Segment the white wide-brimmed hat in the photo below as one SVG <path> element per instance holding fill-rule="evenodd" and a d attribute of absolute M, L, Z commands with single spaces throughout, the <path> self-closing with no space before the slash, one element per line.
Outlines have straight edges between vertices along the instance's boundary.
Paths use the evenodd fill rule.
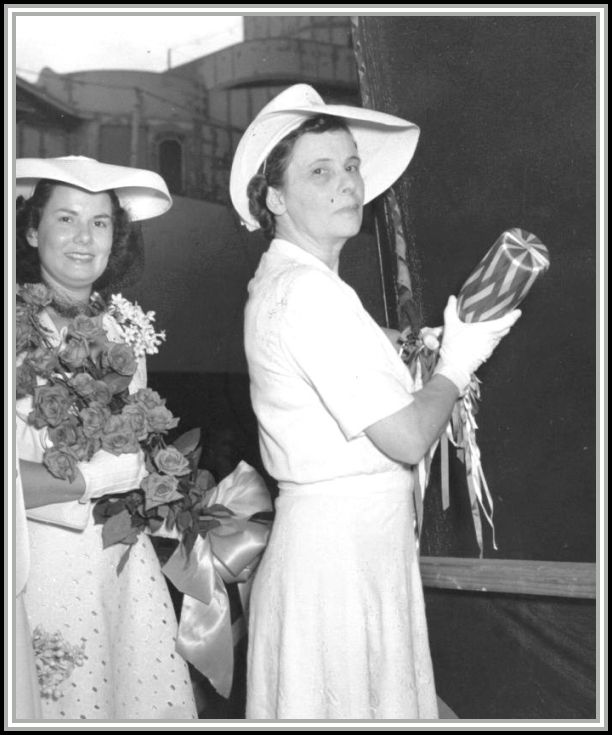
<path fill-rule="evenodd" d="M 355 140 L 361 162 L 361 172 L 365 187 L 364 203 L 369 202 L 392 185 L 404 171 L 412 158 L 417 144 L 420 130 L 417 125 L 398 117 L 368 109 L 344 105 L 325 104 L 322 98 L 310 85 L 296 84 L 281 92 L 261 110 L 245 132 L 238 145 L 233 161 L 230 179 L 230 194 L 232 202 L 243 222 L 249 230 L 257 230 L 260 225 L 250 213 L 247 192 L 248 184 L 272 150 L 281 140 L 310 117 L 324 115 L 340 117 L 345 121 Z"/>
<path fill-rule="evenodd" d="M 29 198 L 33 193 L 36 186 L 41 179 L 50 179 L 95 193 L 113 190 L 116 194 L 122 207 L 126 209 L 132 221 L 144 220 L 163 214 L 172 206 L 172 200 L 166 184 L 160 175 L 152 171 L 103 163 L 87 157 L 77 156 L 67 156 L 55 158 L 20 158 L 16 160 L 16 194 Z"/>

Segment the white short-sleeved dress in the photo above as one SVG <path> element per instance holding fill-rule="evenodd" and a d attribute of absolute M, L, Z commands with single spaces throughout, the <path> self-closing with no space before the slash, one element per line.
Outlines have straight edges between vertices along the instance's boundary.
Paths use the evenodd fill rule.
<path fill-rule="evenodd" d="M 274 239 L 251 282 L 245 316 L 245 341 L 251 381 L 251 397 L 259 424 L 261 452 L 267 469 L 278 481 L 280 490 L 271 538 L 255 578 L 250 606 L 247 705 L 247 719 L 426 719 L 438 717 L 413 519 L 412 476 L 408 468 L 384 456 L 363 433 L 368 426 L 412 403 L 412 384 L 408 373 L 385 334 L 367 314 L 355 292 L 321 261 L 288 241 Z"/>
<path fill-rule="evenodd" d="M 76 667 L 62 687 L 63 695 L 58 700 L 42 699 L 42 718 L 47 719 L 87 719 L 122 720 L 130 719 L 189 720 L 197 717 L 187 664 L 175 650 L 177 623 L 169 592 L 150 539 L 142 533 L 131 550 L 128 562 L 118 576 L 116 568 L 127 547 L 120 543 L 103 550 L 100 525 L 94 525 L 90 503 L 88 520 L 84 530 L 75 530 L 50 523 L 28 520 L 30 567 L 25 594 L 25 603 L 31 630 L 40 624 L 49 634 L 59 631 L 67 642 L 73 645 L 84 644 L 85 658 L 83 667 Z M 28 397 L 17 402 L 16 446 L 19 458 L 40 462 L 47 443 L 45 429 L 38 430 L 26 422 L 32 399 Z M 129 390 L 135 391 L 147 383 L 143 360 Z M 105 326 L 110 339 L 117 338 L 115 322 L 105 315 Z M 54 329 L 52 321 L 44 313 L 40 319 L 47 328 Z M 65 516 L 72 517 L 68 507 Z"/>

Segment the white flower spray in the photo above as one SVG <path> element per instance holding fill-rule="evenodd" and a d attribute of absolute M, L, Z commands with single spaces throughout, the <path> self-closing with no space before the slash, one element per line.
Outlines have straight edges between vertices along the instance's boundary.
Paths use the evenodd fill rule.
<path fill-rule="evenodd" d="M 155 318 L 155 311 L 149 311 L 145 313 L 137 303 L 131 303 L 120 294 L 116 294 L 111 297 L 109 312 L 119 325 L 123 333 L 125 340 L 134 350 L 136 357 L 140 357 L 146 354 L 150 355 L 158 353 L 161 342 L 166 340 L 166 331 L 156 332 L 153 325 Z"/>
<path fill-rule="evenodd" d="M 57 700 L 63 695 L 62 686 L 72 673 L 76 666 L 82 666 L 86 657 L 84 643 L 79 646 L 72 645 L 65 640 L 59 631 L 52 634 L 48 633 L 39 624 L 33 632 L 32 638 L 41 697 Z"/>

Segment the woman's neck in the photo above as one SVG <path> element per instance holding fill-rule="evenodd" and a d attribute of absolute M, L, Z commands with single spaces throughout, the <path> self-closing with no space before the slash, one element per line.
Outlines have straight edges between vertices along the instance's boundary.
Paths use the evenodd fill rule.
<path fill-rule="evenodd" d="M 70 292 L 64 289 L 59 288 L 52 284 L 46 283 L 51 293 L 52 300 L 48 307 L 48 312 L 58 331 L 64 326 L 68 325 L 72 319 L 81 314 L 92 315 L 103 310 L 104 306 L 102 301 L 98 294 L 90 289 L 77 292 Z"/>
<path fill-rule="evenodd" d="M 325 242 L 321 242 L 312 238 L 307 234 L 299 231 L 292 227 L 283 226 L 277 219 L 277 226 L 276 235 L 278 238 L 285 239 L 321 260 L 328 268 L 338 274 L 338 270 L 340 254 L 347 239 L 336 239 Z"/>

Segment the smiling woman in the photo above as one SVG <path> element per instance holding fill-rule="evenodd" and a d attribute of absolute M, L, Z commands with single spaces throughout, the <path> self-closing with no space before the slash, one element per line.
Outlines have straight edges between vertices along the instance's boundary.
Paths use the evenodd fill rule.
<path fill-rule="evenodd" d="M 116 195 L 108 193 L 93 194 L 73 187 L 49 183 L 41 185 L 51 192 L 37 228 L 31 227 L 26 234 L 27 243 L 38 250 L 42 278 L 58 295 L 62 295 L 65 300 L 86 303 L 91 294 L 92 285 L 105 271 L 111 251 L 113 236 L 113 208 L 118 206 Z"/>
<path fill-rule="evenodd" d="M 117 321 L 108 313 L 104 301 L 132 268 L 141 266 L 141 241 L 131 222 L 165 213 L 172 203 L 163 179 L 153 172 L 108 165 L 83 157 L 52 159 L 18 159 L 16 164 L 18 198 L 16 260 L 23 328 L 17 360 L 21 371 L 30 372 L 32 387 L 21 391 L 17 403 L 16 441 L 23 501 L 28 518 L 27 533 L 30 566 L 24 599 L 37 657 L 43 719 L 193 719 L 196 712 L 186 663 L 175 653 L 176 624 L 169 595 L 150 539 L 143 534 L 133 546 L 126 562 L 120 545 L 104 548 L 101 525 L 94 525 L 91 500 L 136 489 L 147 474 L 142 449 L 104 449 L 91 423 L 66 416 L 69 395 L 68 384 L 81 397 L 85 388 L 58 363 L 59 357 L 70 367 L 68 339 L 78 349 L 96 340 L 111 343 L 102 356 L 112 362 L 118 351 L 130 394 L 146 386 L 145 358 L 134 356 Z M 109 384 L 97 379 L 96 411 L 102 422 L 111 421 L 109 405 L 113 398 Z M 62 430 L 73 435 L 66 457 L 72 471 L 63 480 L 48 455 L 54 451 L 56 460 L 62 452 Z M 57 370 L 68 383 L 51 383 Z M 41 353 L 48 354 L 48 366 L 40 366 Z M 46 421 L 36 419 L 42 409 Z M 43 335 L 41 345 L 32 335 Z"/>

